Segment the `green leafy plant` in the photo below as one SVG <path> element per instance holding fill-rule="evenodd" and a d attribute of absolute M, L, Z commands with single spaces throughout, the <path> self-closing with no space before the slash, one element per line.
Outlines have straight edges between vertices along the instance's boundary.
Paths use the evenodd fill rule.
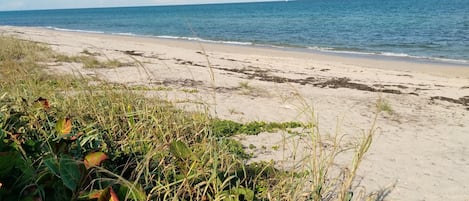
<path fill-rule="evenodd" d="M 226 120 L 214 119 L 211 123 L 211 128 L 213 132 L 213 135 L 218 136 L 231 136 L 239 134 L 256 135 L 262 132 L 273 132 L 279 130 L 285 130 L 295 128 L 301 128 L 307 126 L 300 122 L 285 122 L 281 123 L 273 122 L 249 122 L 244 124 L 236 122 L 230 120 Z"/>
<path fill-rule="evenodd" d="M 57 110 L 53 110 L 46 104 L 41 108 L 32 107 L 22 101 L 20 105 L 16 105 L 16 101 L 3 97 L 0 101 L 3 106 L 0 114 L 0 140 L 0 181 L 15 185 L 4 185 L 0 192 L 0 196 L 8 200 L 17 200 L 38 198 L 50 200 L 72 200 L 77 199 L 79 195 L 87 192 L 87 187 L 93 177 L 90 173 L 94 171 L 92 167 L 99 166 L 108 156 L 102 152 L 94 152 L 86 154 L 86 148 L 79 145 L 84 136 L 77 135 L 78 128 L 72 128 L 72 120 L 68 118 L 55 118 Z M 43 103 L 49 102 L 45 99 L 42 99 Z M 101 179 L 104 175 L 98 175 Z"/>

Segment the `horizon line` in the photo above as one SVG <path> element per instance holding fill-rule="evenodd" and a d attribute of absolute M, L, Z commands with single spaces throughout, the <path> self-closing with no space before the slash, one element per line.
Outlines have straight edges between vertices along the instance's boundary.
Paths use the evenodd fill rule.
<path fill-rule="evenodd" d="M 21 9 L 1 10 L 0 8 L 0 12 L 11 12 L 32 11 L 42 11 L 63 10 L 85 9 L 95 9 L 116 8 L 128 8 L 149 7 L 162 7 L 183 6 L 187 6 L 208 5 L 212 5 L 233 4 L 258 3 L 279 2 L 288 2 L 285 0 L 257 0 L 259 1 L 233 2 L 224 2 L 194 3 L 190 3 L 168 4 L 162 4 L 140 5 L 127 5 L 105 6 L 99 6 L 93 7 L 95 6 L 85 7 L 73 7 L 51 8 L 40 8 L 34 9 L 36 8 L 28 9 Z M 295 0 L 291 0 L 289 1 L 293 1 Z"/>

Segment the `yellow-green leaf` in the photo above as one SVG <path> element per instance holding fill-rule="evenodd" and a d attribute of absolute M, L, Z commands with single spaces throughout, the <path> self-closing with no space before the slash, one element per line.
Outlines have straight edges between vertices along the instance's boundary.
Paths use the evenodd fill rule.
<path fill-rule="evenodd" d="M 185 143 L 179 140 L 171 142 L 170 147 L 170 153 L 172 154 L 181 160 L 193 159 L 194 160 L 196 159 L 194 154 L 193 153 Z"/>
<path fill-rule="evenodd" d="M 119 201 L 119 199 L 117 195 L 114 191 L 112 187 L 107 187 L 107 188 L 103 190 L 101 194 L 99 196 L 98 201 Z"/>
<path fill-rule="evenodd" d="M 72 128 L 72 124 L 71 119 L 67 117 L 68 118 L 65 118 L 61 119 L 57 122 L 56 127 L 57 132 L 61 135 L 66 135 L 70 134 Z"/>
<path fill-rule="evenodd" d="M 98 198 L 98 201 L 109 201 L 110 199 L 110 188 L 108 187 L 109 188 L 105 188 L 101 193 Z"/>
<path fill-rule="evenodd" d="M 108 159 L 108 157 L 105 153 L 101 152 L 93 152 L 95 153 L 91 153 L 85 156 L 84 163 L 85 167 L 88 169 L 95 166 L 99 166 L 104 160 Z"/>
<path fill-rule="evenodd" d="M 130 200 L 134 200 L 138 201 L 142 200 L 146 200 L 147 196 L 145 193 L 144 189 L 139 185 L 134 185 L 130 184 L 130 185 L 121 184 L 120 188 L 118 190 L 117 194 L 123 197 L 129 198 Z"/>
<path fill-rule="evenodd" d="M 93 191 L 93 192 L 89 194 L 88 198 L 91 199 L 98 199 L 102 193 L 104 191 L 102 190 L 96 190 L 98 191 Z"/>

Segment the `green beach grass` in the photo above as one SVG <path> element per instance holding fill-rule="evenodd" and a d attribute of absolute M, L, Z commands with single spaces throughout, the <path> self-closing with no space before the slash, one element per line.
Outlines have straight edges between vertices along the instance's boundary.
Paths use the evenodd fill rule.
<path fill-rule="evenodd" d="M 99 85 L 89 85 L 91 78 L 85 78 L 48 74 L 43 70 L 48 62 L 73 62 L 82 63 L 87 67 L 113 67 L 121 65 L 120 61 L 99 62 L 91 55 L 73 57 L 60 55 L 44 45 L 7 36 L 0 36 L 0 116 L 0 200 L 48 200 L 53 201 L 86 200 L 241 200 L 341 200 L 374 200 L 378 195 L 362 191 L 354 194 L 357 170 L 371 144 L 375 129 L 374 125 L 352 146 L 343 146 L 338 135 L 328 138 L 321 135 L 313 117 L 310 123 L 292 122 L 257 122 L 241 123 L 214 118 L 205 113 L 182 111 L 166 100 L 145 97 L 142 91 L 103 82 Z M 247 163 L 250 156 L 239 142 L 229 137 L 240 134 L 254 135 L 264 132 L 287 131 L 293 128 L 302 128 L 311 140 L 311 153 L 301 171 L 278 170 L 273 162 Z M 344 152 L 351 153 L 350 164 L 345 167 L 335 167 L 336 157 Z"/>

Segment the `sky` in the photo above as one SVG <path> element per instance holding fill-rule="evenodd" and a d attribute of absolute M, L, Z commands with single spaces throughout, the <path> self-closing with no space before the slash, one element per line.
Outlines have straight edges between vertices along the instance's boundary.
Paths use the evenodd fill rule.
<path fill-rule="evenodd" d="M 0 0 L 0 11 L 15 10 L 27 10 L 48 9 L 75 8 L 105 7 L 130 6 L 139 6 L 162 5 L 170 5 L 193 4 L 222 3 L 245 2 L 253 2 L 268 1 L 266 0 Z"/>

